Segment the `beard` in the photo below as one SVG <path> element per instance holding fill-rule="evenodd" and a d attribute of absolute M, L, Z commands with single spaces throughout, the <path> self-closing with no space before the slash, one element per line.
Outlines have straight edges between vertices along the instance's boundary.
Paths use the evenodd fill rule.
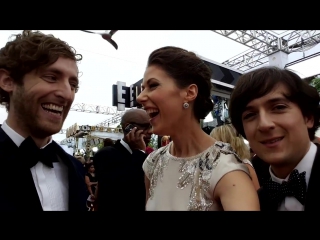
<path fill-rule="evenodd" d="M 18 86 L 16 90 L 12 96 L 11 103 L 14 107 L 14 114 L 16 117 L 17 125 L 27 133 L 35 137 L 40 138 L 45 138 L 57 133 L 61 130 L 64 120 L 66 116 L 64 118 L 61 124 L 50 124 L 50 122 L 45 121 L 41 121 L 38 111 L 39 105 L 37 101 L 33 97 L 31 94 L 26 94 L 25 91 L 24 86 Z M 10 105 L 10 110 L 12 107 Z"/>

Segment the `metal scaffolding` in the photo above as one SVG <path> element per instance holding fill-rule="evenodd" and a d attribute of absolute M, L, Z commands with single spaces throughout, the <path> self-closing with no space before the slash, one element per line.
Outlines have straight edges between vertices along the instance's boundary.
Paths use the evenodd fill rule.
<path fill-rule="evenodd" d="M 252 49 L 240 55 L 238 55 L 222 63 L 230 67 L 243 71 L 247 71 L 260 65 L 267 63 L 269 62 L 268 56 L 269 56 L 279 51 L 289 54 L 293 52 L 298 52 L 305 51 L 313 47 L 320 42 L 320 30 L 295 30 L 281 37 L 278 37 L 265 30 L 211 30 L 217 33 L 244 45 Z"/>
<path fill-rule="evenodd" d="M 92 113 L 108 115 L 116 115 L 122 112 L 117 111 L 116 107 L 103 106 L 90 104 L 82 103 L 76 103 L 71 106 L 70 111 L 84 112 L 88 113 Z"/>
<path fill-rule="evenodd" d="M 100 126 L 107 127 L 112 126 L 121 122 L 121 118 L 125 111 L 117 111 L 117 107 L 112 107 L 96 105 L 83 103 L 76 103 L 71 106 L 70 111 L 74 111 L 81 112 L 98 114 L 109 115 L 113 115 L 112 117 L 100 123 L 96 124 L 96 126 Z M 66 134 L 66 129 L 61 129 L 58 134 Z M 5 105 L 0 104 L 0 108 L 5 108 Z"/>

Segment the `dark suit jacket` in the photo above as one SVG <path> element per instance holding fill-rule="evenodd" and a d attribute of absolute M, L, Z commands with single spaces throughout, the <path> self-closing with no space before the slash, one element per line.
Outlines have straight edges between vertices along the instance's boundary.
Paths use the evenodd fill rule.
<path fill-rule="evenodd" d="M 43 211 L 38 195 L 32 176 L 30 169 L 23 164 L 24 159 L 19 158 L 17 152 L 18 152 L 18 148 L 8 135 L 0 128 L 0 161 L 2 166 L 2 170 L 0 176 L 0 211 Z M 79 161 L 64 151 L 57 143 L 53 141 L 54 148 L 56 153 L 68 168 L 69 188 L 69 211 L 87 211 L 86 206 L 86 202 L 87 194 L 84 179 L 84 169 Z"/>
<path fill-rule="evenodd" d="M 311 172 L 310 178 L 309 180 L 306 198 L 305 209 L 305 211 L 320 211 L 320 205 L 318 199 L 318 195 L 320 192 L 320 147 L 318 144 L 317 147 L 317 151 Z M 268 194 L 267 189 L 263 188 L 263 184 L 262 186 L 258 191 L 259 198 L 261 211 L 277 211 L 279 205 L 272 203 L 268 197 Z"/>
<path fill-rule="evenodd" d="M 101 149 L 96 153 L 93 159 L 96 175 L 98 182 L 98 198 L 97 203 L 98 207 L 98 211 L 124 211 L 145 211 L 145 203 L 146 197 L 145 193 L 144 174 L 142 165 L 147 156 L 148 155 L 139 150 L 133 150 L 132 155 L 118 140 L 114 146 L 108 146 Z"/>
<path fill-rule="evenodd" d="M 264 182 L 270 179 L 269 167 L 270 165 L 262 160 L 256 155 L 251 159 L 251 161 L 253 166 L 256 172 L 258 179 L 260 187 L 261 186 L 263 186 Z"/>

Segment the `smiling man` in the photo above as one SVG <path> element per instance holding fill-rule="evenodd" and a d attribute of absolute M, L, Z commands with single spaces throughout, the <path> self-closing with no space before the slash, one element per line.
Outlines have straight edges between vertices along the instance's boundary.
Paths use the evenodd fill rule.
<path fill-rule="evenodd" d="M 59 132 L 68 113 L 78 88 L 78 71 L 77 62 L 81 60 L 82 56 L 66 43 L 52 36 L 26 30 L 15 36 L 14 40 L 8 42 L 0 51 L 0 103 L 6 105 L 8 116 L 0 128 L 0 161 L 12 170 L 3 172 L 0 177 L 1 179 L 0 210 L 39 211 L 73 211 L 86 210 L 86 192 L 83 168 L 80 162 L 64 151 L 57 143 L 52 140 L 52 135 Z"/>
<path fill-rule="evenodd" d="M 258 191 L 260 202 L 261 210 L 296 211 L 311 211 L 320 210 L 320 206 L 317 200 L 319 191 L 320 177 L 320 147 L 314 144 L 315 133 L 319 126 L 319 95 L 317 91 L 302 80 L 299 76 L 292 72 L 274 67 L 263 67 L 245 74 L 240 77 L 232 93 L 230 101 L 229 112 L 233 124 L 239 133 L 249 141 L 250 146 L 259 159 L 270 165 L 268 179 L 261 184 L 262 188 Z M 257 173 L 265 176 L 265 173 L 256 169 Z"/>

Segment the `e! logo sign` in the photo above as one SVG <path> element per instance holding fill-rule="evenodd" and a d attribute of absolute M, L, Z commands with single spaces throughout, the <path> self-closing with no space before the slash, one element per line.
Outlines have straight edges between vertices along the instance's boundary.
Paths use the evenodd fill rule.
<path fill-rule="evenodd" d="M 143 81 L 139 81 L 129 87 L 127 87 L 125 82 L 117 81 L 117 85 L 113 85 L 113 106 L 117 106 L 117 110 L 120 111 L 124 111 L 126 107 L 127 108 L 137 107 L 140 104 L 137 104 L 136 99 L 139 94 L 140 94 L 141 90 L 141 82 Z"/>

